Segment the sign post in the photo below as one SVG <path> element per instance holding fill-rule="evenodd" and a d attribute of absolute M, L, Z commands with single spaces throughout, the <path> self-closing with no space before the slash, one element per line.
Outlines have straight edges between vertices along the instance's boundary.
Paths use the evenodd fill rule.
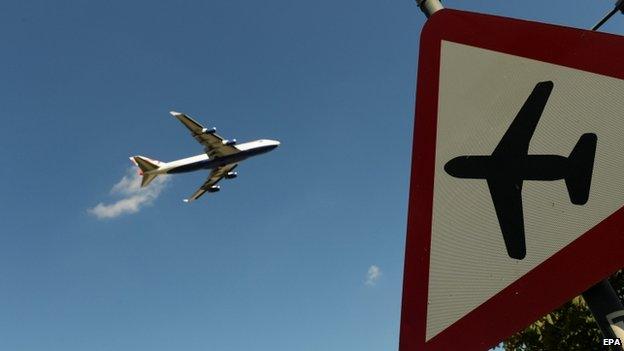
<path fill-rule="evenodd" d="M 624 336 L 624 307 L 613 288 L 606 278 L 581 294 L 588 305 L 588 306 L 606 341 L 613 340 L 613 344 L 608 342 L 606 346 L 613 346 L 620 350 L 624 349 L 622 343 Z M 616 343 L 615 339 L 620 339 Z"/>

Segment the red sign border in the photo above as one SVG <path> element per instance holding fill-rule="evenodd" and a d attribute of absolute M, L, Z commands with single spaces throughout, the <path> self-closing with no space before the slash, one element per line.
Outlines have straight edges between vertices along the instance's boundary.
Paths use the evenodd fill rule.
<path fill-rule="evenodd" d="M 624 227 L 624 208 L 617 211 L 560 251 L 425 343 L 434 174 L 440 55 L 441 40 L 449 41 L 546 62 L 621 79 L 624 79 L 624 70 L 617 60 L 624 56 L 624 38 L 616 35 L 488 15 L 445 9 L 434 14 L 426 23 L 421 33 L 410 187 L 399 347 L 399 351 L 432 350 L 487 350 L 593 285 L 623 267 L 624 233 L 618 234 Z"/>

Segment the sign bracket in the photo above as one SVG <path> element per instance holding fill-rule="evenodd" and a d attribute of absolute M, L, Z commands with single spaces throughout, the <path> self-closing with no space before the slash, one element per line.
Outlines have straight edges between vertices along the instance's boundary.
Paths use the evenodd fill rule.
<path fill-rule="evenodd" d="M 615 291 L 609 281 L 606 279 L 599 282 L 581 294 L 586 302 L 595 320 L 603 334 L 604 337 L 608 339 L 614 339 L 618 337 L 622 337 L 618 331 L 622 329 L 617 324 L 619 322 L 607 317 L 619 312 L 624 312 L 624 306 L 618 297 Z M 623 349 L 620 346 L 618 350 Z"/>
<path fill-rule="evenodd" d="M 436 12 L 444 8 L 440 1 L 438 0 L 416 0 L 418 6 L 423 12 L 427 18 L 428 18 Z"/>
<path fill-rule="evenodd" d="M 624 14 L 624 0 L 618 0 L 613 10 L 612 10 L 606 15 L 596 24 L 591 28 L 592 32 L 597 30 L 605 23 L 616 13 L 621 10 Z"/>

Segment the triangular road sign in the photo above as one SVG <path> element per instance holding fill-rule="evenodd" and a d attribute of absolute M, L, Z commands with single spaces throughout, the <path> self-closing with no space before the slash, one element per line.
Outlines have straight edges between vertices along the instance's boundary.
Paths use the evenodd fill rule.
<path fill-rule="evenodd" d="M 404 280 L 400 344 L 400 351 L 425 350 L 486 350 L 572 298 L 624 266 L 624 69 L 620 62 L 624 55 L 624 37 L 546 24 L 443 9 L 429 19 L 421 35 Z"/>

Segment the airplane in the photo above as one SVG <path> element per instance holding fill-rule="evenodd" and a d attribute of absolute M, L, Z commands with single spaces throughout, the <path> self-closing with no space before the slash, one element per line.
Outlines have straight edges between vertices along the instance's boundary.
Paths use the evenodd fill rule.
<path fill-rule="evenodd" d="M 487 182 L 509 258 L 520 260 L 525 259 L 526 251 L 522 198 L 523 180 L 556 181 L 564 178 L 571 204 L 584 205 L 588 201 L 597 141 L 596 133 L 587 133 L 582 135 L 568 157 L 557 155 L 528 155 L 529 144 L 547 102 L 554 86 L 552 81 L 538 82 L 491 155 L 468 155 L 456 157 L 446 163 L 443 169 L 450 175 L 458 178 L 483 179 Z"/>
<path fill-rule="evenodd" d="M 232 179 L 237 177 L 237 172 L 233 171 L 240 162 L 250 157 L 266 153 L 280 146 L 280 141 L 263 139 L 239 144 L 236 143 L 236 139 L 227 140 L 216 134 L 216 128 L 207 129 L 187 115 L 179 112 L 171 111 L 170 114 L 179 120 L 190 131 L 192 136 L 204 147 L 204 154 L 168 162 L 163 162 L 138 155 L 129 158 L 139 169 L 139 173 L 142 177 L 141 187 L 145 187 L 159 175 L 164 174 L 173 174 L 190 172 L 198 170 L 211 170 L 208 178 L 199 189 L 183 202 L 190 202 L 197 199 L 207 192 L 212 193 L 221 190 L 217 183 L 223 178 Z"/>

